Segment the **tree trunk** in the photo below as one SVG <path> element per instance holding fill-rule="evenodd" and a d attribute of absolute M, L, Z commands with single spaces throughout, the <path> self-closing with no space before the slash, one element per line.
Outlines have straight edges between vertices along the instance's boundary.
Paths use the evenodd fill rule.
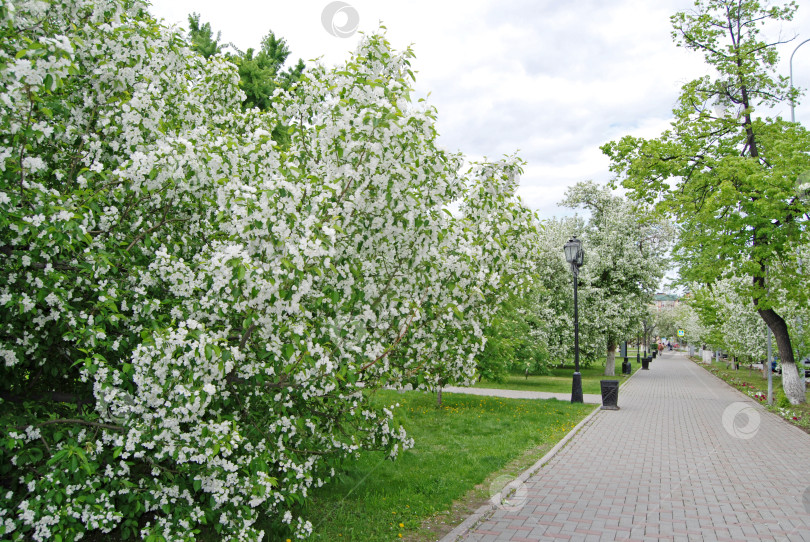
<path fill-rule="evenodd" d="M 800 379 L 794 355 L 787 325 L 783 318 L 771 308 L 759 308 L 759 298 L 754 297 L 753 301 L 758 313 L 771 331 L 776 342 L 782 369 L 782 379 L 783 389 L 788 400 L 793 406 L 806 403 L 805 387 L 803 371 Z M 753 285 L 761 291 L 767 291 L 766 279 L 767 269 L 763 262 L 758 262 L 763 273 L 759 276 L 753 276 Z M 753 237 L 754 245 L 765 244 L 760 242 L 760 237 L 755 230 Z"/>
<path fill-rule="evenodd" d="M 605 366 L 605 376 L 615 376 L 615 356 L 617 345 L 615 340 L 613 337 L 608 337 L 607 358 Z"/>
<path fill-rule="evenodd" d="M 799 372 L 794 358 L 793 351 L 787 326 L 783 318 L 772 309 L 758 309 L 758 313 L 772 332 L 778 349 L 782 370 L 782 381 L 785 394 L 792 405 L 802 404 L 806 402 L 804 378 L 799 376 Z"/>
<path fill-rule="evenodd" d="M 437 389 L 437 407 L 441 407 L 442 405 L 442 389 L 443 388 L 439 387 Z"/>

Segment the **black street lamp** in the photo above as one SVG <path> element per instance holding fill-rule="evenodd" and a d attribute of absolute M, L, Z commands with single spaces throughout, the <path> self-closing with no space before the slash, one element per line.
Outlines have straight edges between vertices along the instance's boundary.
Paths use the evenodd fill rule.
<path fill-rule="evenodd" d="M 579 337 L 578 314 L 578 274 L 579 268 L 584 264 L 584 254 L 581 241 L 573 237 L 564 245 L 565 259 L 570 265 L 573 276 L 574 288 L 574 317 L 575 339 L 575 371 L 573 375 L 571 403 L 583 403 L 583 395 L 580 370 L 579 365 Z"/>

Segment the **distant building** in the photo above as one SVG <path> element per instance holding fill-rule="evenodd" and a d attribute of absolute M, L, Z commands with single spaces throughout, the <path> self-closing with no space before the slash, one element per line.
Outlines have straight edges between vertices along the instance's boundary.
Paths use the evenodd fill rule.
<path fill-rule="evenodd" d="M 657 310 L 667 309 L 677 307 L 680 301 L 679 296 L 672 294 L 656 293 L 653 299 Z"/>

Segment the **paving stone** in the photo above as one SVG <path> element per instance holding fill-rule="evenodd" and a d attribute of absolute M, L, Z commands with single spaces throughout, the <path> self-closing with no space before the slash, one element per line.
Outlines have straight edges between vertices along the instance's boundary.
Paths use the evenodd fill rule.
<path fill-rule="evenodd" d="M 472 531 L 451 533 L 441 541 L 507 542 L 513 540 L 651 540 L 753 540 L 772 539 L 810 541 L 810 515 L 803 507 L 802 496 L 810 485 L 810 469 L 794 460 L 798 452 L 810 450 L 810 435 L 790 425 L 744 395 L 731 388 L 678 353 L 667 353 L 652 364 L 650 371 L 638 372 L 619 389 L 619 411 L 598 411 L 546 465 L 526 480 L 527 502 L 521 511 L 495 509 L 479 519 Z"/>

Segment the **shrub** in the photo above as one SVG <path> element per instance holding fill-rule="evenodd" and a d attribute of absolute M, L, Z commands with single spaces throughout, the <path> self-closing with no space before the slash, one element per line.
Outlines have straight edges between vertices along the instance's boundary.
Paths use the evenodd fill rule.
<path fill-rule="evenodd" d="M 534 232 L 533 217 L 514 196 L 521 164 L 516 158 L 461 169 L 462 158 L 437 148 L 434 110 L 410 104 L 409 51 L 397 55 L 380 34 L 367 37 L 347 65 L 331 70 L 317 66 L 288 91 L 277 90 L 269 111 L 242 111 L 237 69 L 218 55 L 207 60 L 190 51 L 181 35 L 154 22 L 141 2 L 122 0 L 5 1 L 0 8 L 0 175 L 0 307 L 0 402 L 0 534 L 4 539 L 77 540 L 90 530 L 154 540 L 194 540 L 202 529 L 214 529 L 222 540 L 259 540 L 263 534 L 253 526 L 261 510 L 305 536 L 310 527 L 291 513 L 312 488 L 328 481 L 339 459 L 363 449 L 385 449 L 392 458 L 411 441 L 392 421 L 391 408 L 370 408 L 363 391 L 410 382 L 419 386 L 472 379 L 484 329 L 503 291 L 518 289 Z M 281 143 L 270 136 L 281 127 L 287 135 Z"/>

